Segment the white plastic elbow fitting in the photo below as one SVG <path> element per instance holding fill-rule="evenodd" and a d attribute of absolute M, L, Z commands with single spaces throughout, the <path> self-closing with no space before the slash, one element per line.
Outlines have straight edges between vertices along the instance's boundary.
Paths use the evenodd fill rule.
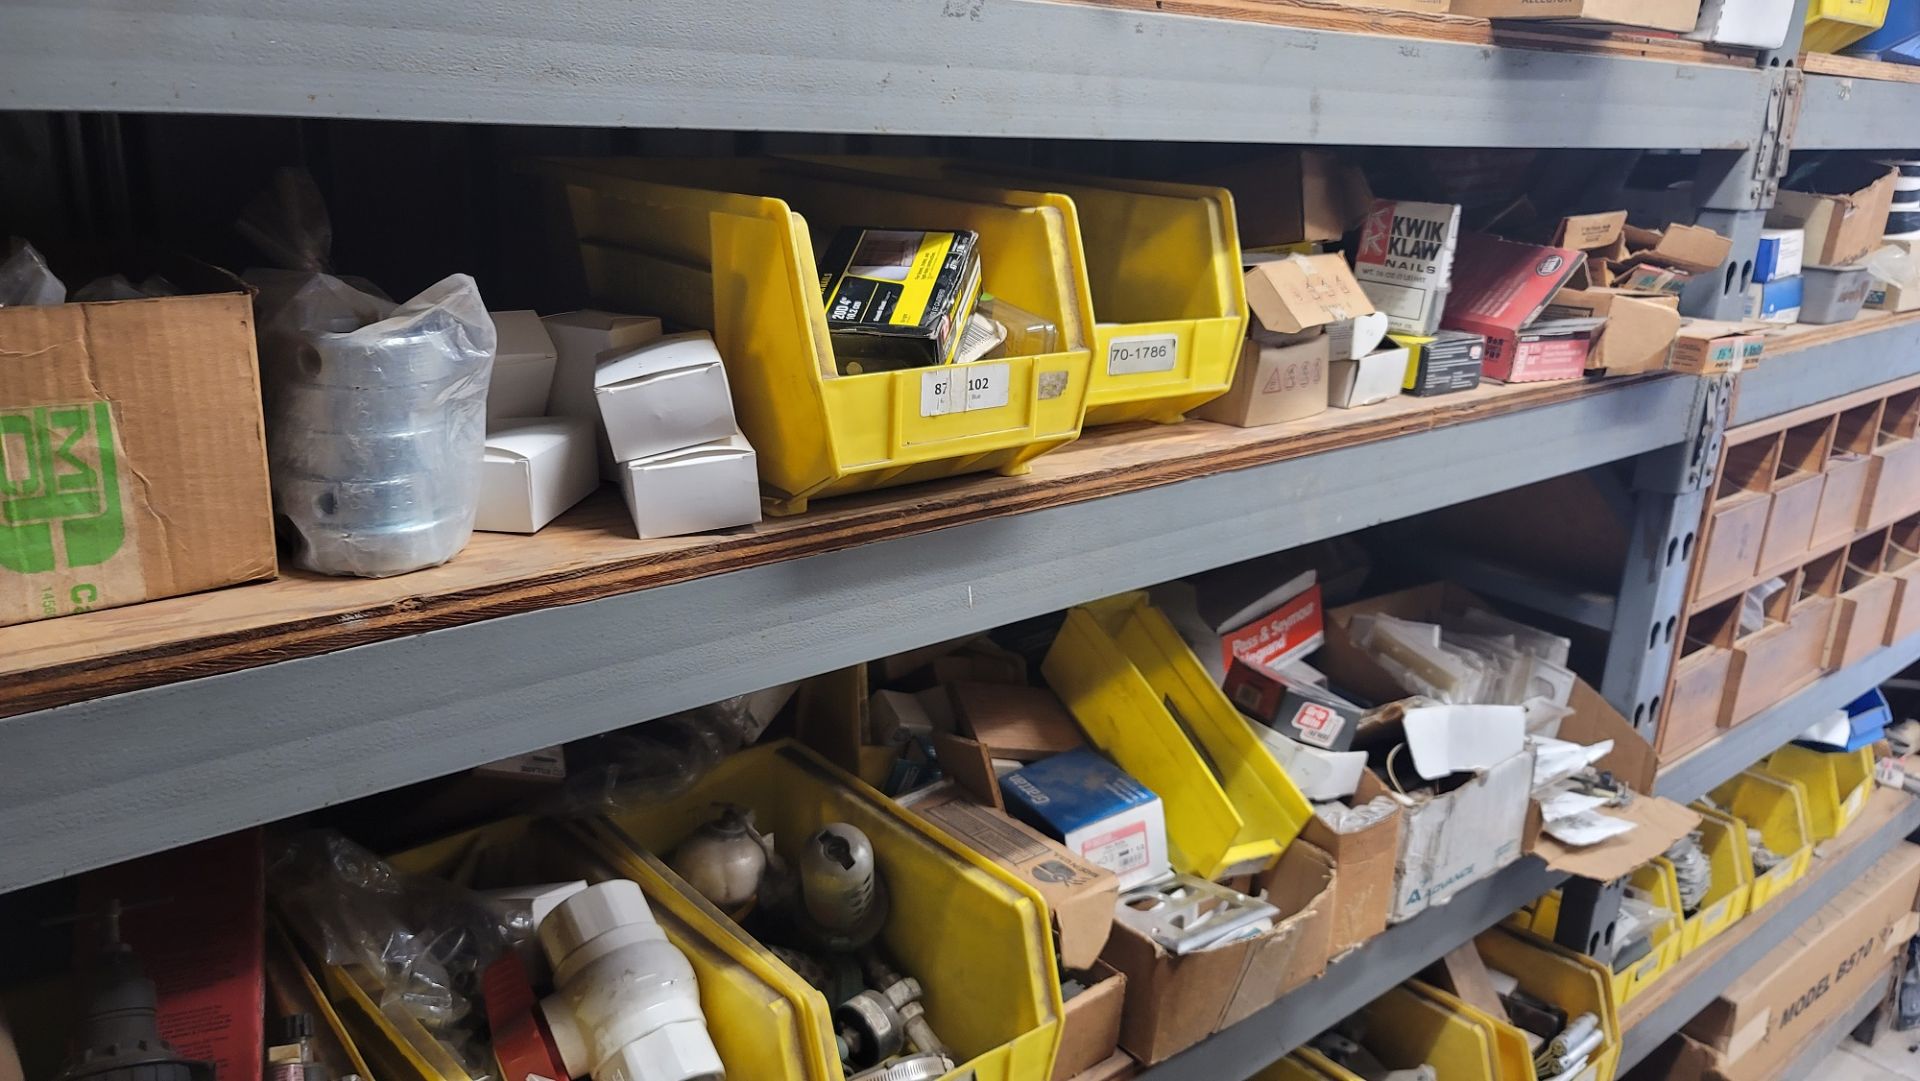
<path fill-rule="evenodd" d="M 575 894 L 553 910 L 540 924 L 537 933 L 554 973 L 555 992 L 540 1003 L 565 1069 L 574 1078 L 591 1076 L 594 1081 L 722 1081 L 725 1071 L 707 1030 L 694 973 L 685 956 L 665 938 L 636 883 L 611 879 Z"/>

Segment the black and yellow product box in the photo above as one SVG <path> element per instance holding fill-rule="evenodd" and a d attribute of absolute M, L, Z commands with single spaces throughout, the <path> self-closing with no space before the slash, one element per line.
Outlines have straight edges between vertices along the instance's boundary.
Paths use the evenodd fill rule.
<path fill-rule="evenodd" d="M 1393 343 L 1408 348 L 1410 356 L 1402 391 L 1417 396 L 1430 396 L 1472 389 L 1480 383 L 1487 340 L 1481 335 L 1455 331 L 1443 331 L 1433 336 L 1390 334 Z"/>
<path fill-rule="evenodd" d="M 952 363 L 968 319 L 979 296 L 981 277 L 976 233 L 965 230 L 949 231 L 847 227 L 837 231 L 819 265 L 828 324 L 842 375 Z"/>

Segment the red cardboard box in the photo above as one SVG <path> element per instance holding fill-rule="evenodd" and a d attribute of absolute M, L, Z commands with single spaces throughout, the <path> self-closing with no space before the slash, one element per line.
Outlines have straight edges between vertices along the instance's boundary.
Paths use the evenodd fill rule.
<path fill-rule="evenodd" d="M 1606 323 L 1604 319 L 1583 318 L 1577 319 L 1540 321 L 1512 334 L 1488 335 L 1486 356 L 1483 362 L 1483 374 L 1487 378 L 1509 383 L 1576 379 L 1583 375 L 1594 340 Z"/>
<path fill-rule="evenodd" d="M 1442 321 L 1444 327 L 1482 334 L 1487 338 L 1487 355 L 1482 369 L 1487 377 L 1509 381 L 1529 381 L 1578 377 L 1582 373 L 1593 334 L 1591 327 L 1579 332 L 1544 327 L 1524 340 L 1521 332 L 1530 326 L 1562 286 L 1584 267 L 1584 254 L 1571 249 L 1521 243 L 1474 232 L 1461 237 L 1453 292 Z"/>

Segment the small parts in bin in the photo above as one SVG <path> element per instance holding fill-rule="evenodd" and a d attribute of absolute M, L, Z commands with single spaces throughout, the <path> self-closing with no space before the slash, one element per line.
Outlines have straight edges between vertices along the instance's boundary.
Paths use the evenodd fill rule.
<path fill-rule="evenodd" d="M 838 230 L 820 262 L 821 284 L 836 359 L 843 375 L 955 363 L 980 291 L 981 270 L 976 232 L 848 227 Z"/>
<path fill-rule="evenodd" d="M 724 911 L 737 912 L 755 901 L 769 865 L 771 842 L 755 830 L 751 810 L 726 804 L 718 816 L 701 826 L 677 847 L 668 863 L 688 884 Z"/>
<path fill-rule="evenodd" d="M 319 1061 L 314 1048 L 314 1039 L 318 1031 L 316 1020 L 312 1014 L 300 1013 L 280 1017 L 275 1020 L 266 1055 L 267 1081 L 333 1081 L 324 1063 Z"/>
<path fill-rule="evenodd" d="M 1674 864 L 1683 913 L 1688 916 L 1695 915 L 1712 885 L 1711 863 L 1704 850 L 1700 833 L 1695 831 L 1675 842 L 1666 853 L 1666 858 Z"/>
<path fill-rule="evenodd" d="M 158 1034 L 156 1015 L 156 991 L 153 981 L 147 978 L 132 951 L 119 938 L 120 906 L 116 900 L 101 917 L 102 931 L 99 949 L 89 964 L 84 979 L 84 1015 L 74 1050 L 56 1081 L 213 1081 L 213 1064 L 182 1059 Z"/>
<path fill-rule="evenodd" d="M 1331 1061 L 1367 1081 L 1438 1081 L 1438 1072 L 1432 1065 L 1424 1063 L 1401 1069 L 1390 1069 L 1357 1039 L 1338 1031 L 1328 1031 L 1312 1040 L 1312 1046 Z"/>

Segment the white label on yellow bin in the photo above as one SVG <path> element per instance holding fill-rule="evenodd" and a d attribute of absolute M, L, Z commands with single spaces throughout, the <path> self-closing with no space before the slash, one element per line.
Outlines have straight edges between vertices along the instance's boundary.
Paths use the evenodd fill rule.
<path fill-rule="evenodd" d="M 1177 338 L 1171 334 L 1114 338 L 1110 344 L 1107 360 L 1107 372 L 1111 376 L 1170 371 L 1175 367 L 1177 355 Z"/>
<path fill-rule="evenodd" d="M 1907 775 L 1897 758 L 1876 758 L 1874 772 L 1875 778 L 1883 787 L 1903 788 Z"/>
<path fill-rule="evenodd" d="M 926 417 L 937 416 L 1005 406 L 1009 401 L 1010 366 L 1004 363 L 985 364 L 975 363 L 946 366 L 922 373 L 921 416 Z"/>

